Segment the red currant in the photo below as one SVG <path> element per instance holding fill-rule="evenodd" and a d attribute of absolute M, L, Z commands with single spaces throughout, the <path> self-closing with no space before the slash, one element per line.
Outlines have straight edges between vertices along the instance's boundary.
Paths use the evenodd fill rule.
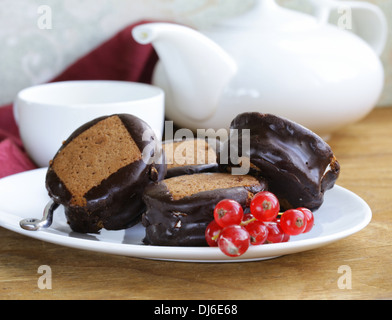
<path fill-rule="evenodd" d="M 305 215 L 303 212 L 295 209 L 291 209 L 284 212 L 280 219 L 280 225 L 285 234 L 292 235 L 297 235 L 303 233 L 307 226 L 307 223 Z"/>
<path fill-rule="evenodd" d="M 286 234 L 285 233 L 282 241 L 283 242 L 288 242 L 290 239 L 290 235 Z"/>
<path fill-rule="evenodd" d="M 218 245 L 218 241 L 222 228 L 217 224 L 215 220 L 214 220 L 210 222 L 206 229 L 205 233 L 205 237 L 208 245 L 212 247 L 217 247 Z"/>
<path fill-rule="evenodd" d="M 280 208 L 279 202 L 277 198 L 273 193 L 267 191 L 263 191 L 256 194 L 252 200 L 250 206 L 250 210 L 252 215 L 257 219 L 261 221 L 273 221 L 277 216 L 279 212 Z"/>
<path fill-rule="evenodd" d="M 267 239 L 268 234 L 268 230 L 265 224 L 257 220 L 246 224 L 245 228 L 248 232 L 250 236 L 250 243 L 253 245 L 260 245 L 264 243 Z"/>
<path fill-rule="evenodd" d="M 284 241 L 285 237 L 285 236 L 284 232 L 280 226 L 280 224 L 275 222 L 268 222 L 267 224 L 266 222 L 267 230 L 268 230 L 267 243 L 279 243 Z"/>
<path fill-rule="evenodd" d="M 236 257 L 241 255 L 246 252 L 250 244 L 250 237 L 248 232 L 242 227 L 238 225 L 232 225 L 227 227 L 222 230 L 218 241 L 218 245 L 222 252 L 228 256 L 232 257 Z"/>
<path fill-rule="evenodd" d="M 308 232 L 313 228 L 314 222 L 314 216 L 311 210 L 310 210 L 306 208 L 301 207 L 296 209 L 304 213 L 306 220 L 306 227 L 303 233 L 307 233 Z"/>
<path fill-rule="evenodd" d="M 232 225 L 238 225 L 241 223 L 243 216 L 243 209 L 241 205 L 237 202 L 229 199 L 226 199 L 221 201 L 215 206 L 214 211 L 214 218 L 218 225 L 222 227 L 226 227 Z"/>

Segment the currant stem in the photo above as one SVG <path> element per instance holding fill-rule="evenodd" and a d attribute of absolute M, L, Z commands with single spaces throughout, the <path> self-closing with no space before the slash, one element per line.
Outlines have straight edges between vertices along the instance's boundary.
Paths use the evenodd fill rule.
<path fill-rule="evenodd" d="M 218 233 L 214 236 L 210 239 L 214 241 L 217 240 L 219 238 L 220 234 L 220 232 Z"/>
<path fill-rule="evenodd" d="M 258 220 L 256 218 L 252 218 L 252 219 L 246 221 L 242 221 L 240 224 L 240 226 L 245 226 L 252 222 Z"/>

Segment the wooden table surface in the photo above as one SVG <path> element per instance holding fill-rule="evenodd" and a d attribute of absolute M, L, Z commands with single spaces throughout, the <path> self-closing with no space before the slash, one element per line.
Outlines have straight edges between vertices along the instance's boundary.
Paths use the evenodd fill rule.
<path fill-rule="evenodd" d="M 0 228 L 0 299 L 236 299 L 392 299 L 392 112 L 392 108 L 378 108 L 363 120 L 335 133 L 329 142 L 341 165 L 342 169 L 338 184 L 354 192 L 364 199 L 372 209 L 373 219 L 365 229 L 349 237 L 321 248 L 264 261 L 243 263 L 211 264 L 154 261 L 73 249 L 40 241 Z M 46 265 L 51 268 L 51 289 L 41 289 L 39 278 L 48 273 L 39 273 L 38 267 Z M 340 286 L 349 284 L 348 278 L 351 274 L 351 289 Z M 339 272 L 341 265 L 350 268 Z"/>

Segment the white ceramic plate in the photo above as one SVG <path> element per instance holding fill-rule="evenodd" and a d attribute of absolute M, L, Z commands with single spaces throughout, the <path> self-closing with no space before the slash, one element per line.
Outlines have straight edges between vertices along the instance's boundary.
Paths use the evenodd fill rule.
<path fill-rule="evenodd" d="M 315 212 L 315 225 L 309 233 L 291 238 L 289 242 L 285 243 L 251 246 L 245 254 L 237 258 L 230 258 L 221 253 L 218 248 L 202 247 L 167 247 L 143 245 L 144 229 L 140 224 L 127 230 L 115 231 L 102 230 L 100 234 L 83 234 L 72 232 L 67 223 L 61 206 L 55 212 L 52 227 L 38 231 L 25 231 L 19 225 L 19 221 L 25 218 L 41 218 L 45 206 L 49 200 L 45 187 L 45 175 L 47 169 L 43 168 L 11 176 L 0 180 L 0 226 L 24 235 L 60 245 L 81 249 L 148 259 L 196 262 L 230 262 L 263 260 L 294 253 L 317 248 L 328 244 L 353 234 L 361 230 L 370 222 L 372 214 L 368 205 L 358 196 L 342 187 L 336 186 L 326 193 L 324 203 L 320 209 Z"/>

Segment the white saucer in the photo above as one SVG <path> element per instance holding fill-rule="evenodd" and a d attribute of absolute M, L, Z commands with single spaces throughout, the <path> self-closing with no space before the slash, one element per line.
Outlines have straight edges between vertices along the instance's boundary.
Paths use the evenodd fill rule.
<path fill-rule="evenodd" d="M 351 235 L 366 227 L 371 220 L 372 215 L 371 210 L 365 201 L 350 191 L 339 186 L 336 186 L 325 194 L 325 200 L 321 208 L 315 212 L 315 225 L 309 233 L 293 237 L 287 243 L 269 244 L 250 247 L 245 254 L 237 258 L 230 258 L 224 255 L 218 248 L 202 247 L 168 247 L 143 245 L 144 230 L 143 226 L 139 224 L 127 230 L 113 231 L 102 230 L 100 234 L 83 234 L 72 232 L 67 223 L 61 206 L 56 211 L 53 218 L 54 222 L 50 228 L 37 231 L 31 231 L 23 230 L 19 225 L 19 221 L 25 218 L 41 218 L 45 206 L 49 200 L 45 187 L 45 176 L 47 169 L 43 168 L 0 179 L 0 226 L 26 236 L 61 245 L 81 249 L 148 259 L 195 262 L 233 262 L 262 260 L 313 249 L 326 245 Z"/>

